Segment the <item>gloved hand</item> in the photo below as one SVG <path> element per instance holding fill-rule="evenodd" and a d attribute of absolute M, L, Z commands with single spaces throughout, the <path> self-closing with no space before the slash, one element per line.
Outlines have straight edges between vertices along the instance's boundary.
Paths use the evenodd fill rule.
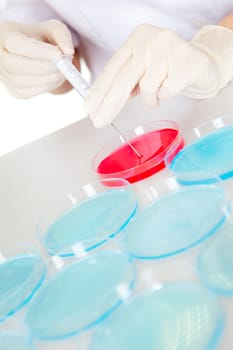
<path fill-rule="evenodd" d="M 62 22 L 55 20 L 48 20 L 50 21 L 41 22 L 34 24 L 11 23 L 7 22 L 0 25 L 0 79 L 5 85 L 11 94 L 19 98 L 29 98 L 42 93 L 53 91 L 64 83 L 65 79 L 56 67 L 54 61 L 61 57 L 62 53 L 72 56 L 74 52 L 71 35 L 67 27 Z"/>
<path fill-rule="evenodd" d="M 172 31 L 145 24 L 139 26 L 113 56 L 102 73 L 92 86 L 85 102 L 85 108 L 96 127 L 103 127 L 112 121 L 120 111 L 132 93 L 135 89 L 139 91 L 146 106 L 155 108 L 162 101 L 174 95 L 179 94 L 198 99 L 213 97 L 233 78 L 233 31 L 219 26 L 206 26 L 189 42 L 184 40 Z"/>

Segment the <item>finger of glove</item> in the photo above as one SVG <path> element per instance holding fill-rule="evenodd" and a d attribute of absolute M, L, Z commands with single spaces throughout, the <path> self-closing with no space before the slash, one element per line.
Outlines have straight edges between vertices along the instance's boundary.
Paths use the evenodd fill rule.
<path fill-rule="evenodd" d="M 84 103 L 84 108 L 88 114 L 92 114 L 99 108 L 105 97 L 108 93 L 112 86 L 114 81 L 118 75 L 122 68 L 129 60 L 131 52 L 130 46 L 127 44 L 125 44 L 115 53 L 106 66 L 100 75 L 91 87 L 88 95 Z"/>
<path fill-rule="evenodd" d="M 56 20 L 50 20 L 46 22 L 42 22 L 38 25 L 41 32 L 49 41 L 50 42 L 58 46 L 65 55 L 72 56 L 74 53 L 74 48 L 71 33 L 66 25 L 60 21 Z"/>
<path fill-rule="evenodd" d="M 8 87 L 8 90 L 11 95 L 17 98 L 24 99 L 29 99 L 36 96 L 53 91 L 56 87 L 54 87 L 54 84 L 46 84 L 48 85 L 39 86 L 35 86 L 32 88 L 27 88 L 17 89 L 13 88 L 13 89 Z"/>
<path fill-rule="evenodd" d="M 54 86 L 54 89 L 59 86 L 64 82 L 64 77 L 59 73 L 51 73 L 53 74 L 37 75 L 33 75 L 13 74 L 8 74 L 7 77 L 8 82 L 7 83 L 9 86 L 16 89 L 31 88 L 39 86 L 45 86 L 49 85 Z"/>
<path fill-rule="evenodd" d="M 0 63 L 1 61 L 2 68 L 6 70 L 6 72 L 10 73 L 35 75 L 39 75 L 55 73 L 57 72 L 57 69 L 54 63 L 50 61 L 44 61 L 36 60 L 25 57 L 12 54 L 7 52 L 8 51 L 3 51 L 1 54 Z"/>
<path fill-rule="evenodd" d="M 170 57 L 168 70 L 168 75 L 166 79 L 162 84 L 159 90 L 158 95 L 158 100 L 167 100 L 175 95 L 179 94 L 189 85 L 193 82 L 195 75 L 195 66 L 194 68 L 192 53 L 187 50 L 185 50 L 178 53 L 177 51 L 176 56 Z"/>
<path fill-rule="evenodd" d="M 20 56 L 26 57 L 37 60 L 55 61 L 61 57 L 62 53 L 58 48 L 53 45 L 44 42 L 34 38 L 32 38 L 18 31 L 12 31 L 7 34 L 0 34 L 0 39 L 2 47 L 10 53 Z"/>
<path fill-rule="evenodd" d="M 166 57 L 158 51 L 154 56 L 148 61 L 146 71 L 142 78 L 140 79 L 139 86 L 141 96 L 145 107 L 148 108 L 154 108 L 158 106 L 158 97 L 157 95 L 160 87 L 164 80 L 166 79 L 168 70 L 168 65 Z"/>
<path fill-rule="evenodd" d="M 123 107 L 127 101 L 130 96 L 132 91 L 140 79 L 141 75 L 140 65 L 134 65 L 131 60 L 122 68 L 118 75 L 113 82 L 111 87 L 99 106 L 99 107 L 95 113 L 90 115 L 90 119 L 91 118 L 95 127 L 103 127 L 110 123 L 117 115 Z"/>

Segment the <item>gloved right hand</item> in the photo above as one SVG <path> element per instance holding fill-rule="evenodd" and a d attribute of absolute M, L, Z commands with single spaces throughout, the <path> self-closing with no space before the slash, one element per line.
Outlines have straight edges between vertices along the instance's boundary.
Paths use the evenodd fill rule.
<path fill-rule="evenodd" d="M 50 21 L 41 22 L 34 24 L 25 24 L 9 22 L 2 23 L 0 26 L 0 79 L 4 84 L 10 93 L 15 97 L 27 99 L 46 92 L 51 92 L 56 89 L 64 83 L 65 79 L 56 67 L 55 62 L 58 59 L 64 54 L 70 56 L 74 55 L 74 51 L 71 34 L 65 24 L 57 20 L 48 20 Z"/>
<path fill-rule="evenodd" d="M 169 29 L 157 27 L 149 24 L 141 24 L 127 39 L 112 57 L 101 74 L 93 84 L 85 101 L 85 109 L 96 127 L 103 127 L 110 123 L 117 115 L 135 90 L 140 93 L 146 106 L 157 108 L 161 102 L 178 94 L 197 99 L 206 99 L 214 96 L 233 79 L 233 31 L 218 25 L 212 25 L 204 26 L 194 37 L 191 41 L 187 41 Z"/>

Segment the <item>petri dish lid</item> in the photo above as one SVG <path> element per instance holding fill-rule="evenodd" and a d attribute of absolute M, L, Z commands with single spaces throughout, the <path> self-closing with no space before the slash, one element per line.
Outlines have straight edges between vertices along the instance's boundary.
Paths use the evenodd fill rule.
<path fill-rule="evenodd" d="M 122 188 L 117 188 L 115 189 L 109 189 L 105 192 L 99 193 L 75 205 L 60 216 L 48 227 L 42 241 L 48 252 L 53 255 L 57 255 L 65 257 L 74 255 L 74 249 L 76 252 L 78 246 L 82 251 L 87 252 L 99 247 L 106 243 L 122 231 L 126 226 L 135 213 L 137 208 L 137 202 L 130 189 Z"/>
<path fill-rule="evenodd" d="M 233 126 L 227 126 L 211 132 L 208 134 L 201 137 L 184 148 L 176 155 L 170 163 L 170 169 L 174 172 L 178 179 L 183 180 L 186 184 L 198 182 L 206 183 L 208 182 L 212 182 L 213 178 L 219 177 L 224 180 L 233 176 Z"/>
<path fill-rule="evenodd" d="M 14 314 L 14 313 L 28 302 L 41 285 L 45 277 L 46 269 L 41 257 L 35 252 L 26 252 L 20 253 L 14 256 L 1 256 L 0 267 L 0 274 L 1 278 L 0 287 L 0 321 L 4 321 L 8 317 Z"/>
<path fill-rule="evenodd" d="M 126 248 L 132 256 L 138 259 L 151 259 L 162 258 L 182 252 L 196 245 L 216 232 L 224 222 L 227 214 L 226 210 L 224 193 L 222 189 L 214 185 L 210 186 L 201 185 L 203 186 L 194 186 L 181 189 L 162 196 L 145 209 L 135 217 L 126 229 L 124 239 Z"/>
<path fill-rule="evenodd" d="M 142 180 L 152 175 L 165 168 L 164 158 L 168 150 L 174 142 L 179 143 L 179 144 L 174 155 L 183 147 L 183 142 L 177 124 L 171 121 L 155 121 L 157 122 L 148 123 L 144 125 L 135 127 L 135 128 L 124 133 L 127 139 L 142 156 L 140 159 L 132 150 L 127 143 L 119 137 L 114 138 L 113 141 L 104 146 L 95 157 L 93 161 L 93 167 L 95 172 L 102 178 L 117 177 L 123 178 L 132 183 Z"/>
<path fill-rule="evenodd" d="M 208 287 L 215 290 L 219 293 L 233 295 L 233 256 L 232 252 L 233 242 L 233 223 L 224 227 L 219 234 L 204 247 L 200 253 L 197 264 L 199 275 L 203 283 Z"/>
<path fill-rule="evenodd" d="M 138 350 L 144 349 L 149 350 L 169 350 L 173 349 L 182 350 L 199 350 L 214 349 L 218 341 L 222 331 L 223 321 L 223 316 L 222 311 L 216 297 L 206 289 L 190 284 L 176 284 L 166 286 L 158 291 L 151 291 L 133 298 L 113 315 L 94 332 L 89 349 L 90 350 L 127 350 L 131 349 Z"/>
<path fill-rule="evenodd" d="M 111 253 L 106 251 L 93 254 L 80 261 L 77 261 L 68 265 L 54 276 L 41 290 L 31 304 L 26 315 L 26 322 L 33 336 L 37 338 L 51 340 L 59 339 L 67 337 L 88 329 L 105 319 L 114 309 L 121 304 L 122 298 L 127 297 L 134 283 L 134 269 L 131 262 L 127 256 L 120 253 Z"/>

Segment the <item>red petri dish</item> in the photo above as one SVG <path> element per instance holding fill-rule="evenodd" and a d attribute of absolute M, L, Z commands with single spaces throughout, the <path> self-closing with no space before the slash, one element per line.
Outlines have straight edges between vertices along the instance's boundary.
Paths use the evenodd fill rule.
<path fill-rule="evenodd" d="M 169 157 L 173 157 L 183 148 L 184 144 L 183 140 L 180 134 L 179 129 L 176 123 L 172 121 L 157 121 L 139 126 L 127 132 L 123 132 L 125 136 L 130 143 L 142 156 L 141 158 L 131 149 L 129 145 L 122 140 L 120 136 L 116 137 L 113 141 L 104 146 L 95 157 L 93 161 L 93 166 L 96 173 L 102 178 L 112 178 L 114 177 L 123 178 L 132 183 L 142 180 L 156 173 L 165 168 L 165 157 L 169 149 L 174 145 L 175 145 L 173 154 L 170 154 Z"/>

